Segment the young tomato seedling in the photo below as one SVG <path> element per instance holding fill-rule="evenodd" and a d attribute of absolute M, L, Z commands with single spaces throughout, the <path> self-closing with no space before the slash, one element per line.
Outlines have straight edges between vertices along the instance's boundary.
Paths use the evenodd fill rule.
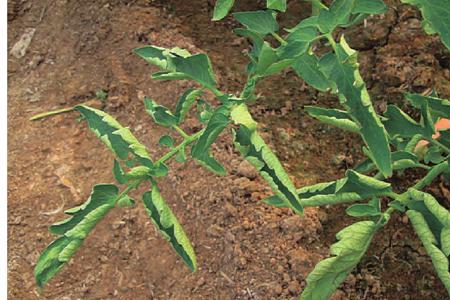
<path fill-rule="evenodd" d="M 266 10 L 233 13 L 233 17 L 245 27 L 234 30 L 236 34 L 248 38 L 252 43 L 247 70 L 247 81 L 239 95 L 233 95 L 219 90 L 211 62 L 206 54 L 192 54 L 178 47 L 168 49 L 153 45 L 135 49 L 136 54 L 161 70 L 151 75 L 153 80 L 192 80 L 198 84 L 198 88 L 189 88 L 180 97 L 173 111 L 150 98 L 145 98 L 145 109 L 157 124 L 171 129 L 183 138 L 176 146 L 171 135 L 161 136 L 159 143 L 168 147 L 169 151 L 157 160 L 152 159 L 146 149 L 129 130 L 103 111 L 84 105 L 74 107 L 84 118 L 91 129 L 116 156 L 113 171 L 117 183 L 126 186 L 121 192 L 115 184 L 102 184 L 94 186 L 91 195 L 83 205 L 65 211 L 71 217 L 51 226 L 50 231 L 60 236 L 43 251 L 35 268 L 35 276 L 39 287 L 43 287 L 70 259 L 96 224 L 112 209 L 135 204 L 127 193 L 144 184 L 148 191 L 142 195 L 142 202 L 155 226 L 192 271 L 197 267 L 195 252 L 185 232 L 158 189 L 158 179 L 168 174 L 167 161 L 173 158 L 182 163 L 189 157 L 217 175 L 226 175 L 225 167 L 211 155 L 211 146 L 222 132 L 229 128 L 239 153 L 254 166 L 272 189 L 275 194 L 263 201 L 267 204 L 291 209 L 302 216 L 303 207 L 353 203 L 346 211 L 350 216 L 366 219 L 346 227 L 337 234 L 338 242 L 330 246 L 331 257 L 319 262 L 306 279 L 307 284 L 298 299 L 328 299 L 358 263 L 368 248 L 373 237 L 389 220 L 392 212 L 406 213 L 430 257 L 439 277 L 450 293 L 449 257 L 450 253 L 450 213 L 430 194 L 421 191 L 440 175 L 447 181 L 450 176 L 450 126 L 442 126 L 450 120 L 450 101 L 439 98 L 437 94 L 425 95 L 407 93 L 404 98 L 420 112 L 421 118 L 418 122 L 395 105 L 390 105 L 382 115 L 376 113 L 365 84 L 360 74 L 356 51 L 348 45 L 340 29 L 356 25 L 371 15 L 384 13 L 387 8 L 382 0 L 335 0 L 328 6 L 317 0 L 311 0 L 313 15 L 281 33 L 276 17 L 287 8 L 286 0 L 267 0 Z M 322 92 L 329 92 L 337 96 L 341 109 L 333 109 L 309 106 L 305 108 L 308 114 L 321 121 L 361 136 L 364 143 L 363 152 L 367 158 L 353 170 L 347 170 L 345 177 L 337 180 L 296 189 L 279 160 L 258 133 L 258 125 L 249 112 L 247 105 L 255 99 L 255 87 L 260 80 L 290 67 L 308 84 Z M 438 33 L 446 47 L 450 48 L 450 0 L 402 0 L 418 7 L 423 15 L 425 32 L 432 34 Z M 413 186 L 400 192 L 387 180 L 395 173 L 410 168 L 422 168 L 428 173 Z M 197 117 L 204 127 L 190 136 L 182 129 L 184 119 L 195 104 L 197 108 Z M 233 7 L 234 0 L 217 0 L 212 20 L 219 20 L 225 17 Z M 202 97 L 207 89 L 218 99 L 219 105 L 213 106 Z M 318 56 L 315 45 L 320 40 L 329 51 Z M 277 48 L 267 41 L 268 35 L 276 39 Z M 382 201 L 387 202 L 387 209 L 382 211 Z"/>

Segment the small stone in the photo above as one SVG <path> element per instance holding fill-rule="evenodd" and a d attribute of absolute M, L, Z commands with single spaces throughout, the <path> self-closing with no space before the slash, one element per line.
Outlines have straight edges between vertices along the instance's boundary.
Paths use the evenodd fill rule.
<path fill-rule="evenodd" d="M 300 286 L 298 282 L 295 280 L 294 280 L 289 283 L 288 288 L 289 292 L 293 294 L 297 294 L 300 290 Z"/>
<path fill-rule="evenodd" d="M 248 161 L 244 160 L 239 164 L 239 165 L 237 169 L 237 175 L 242 176 L 243 176 L 252 180 L 256 178 L 257 176 L 257 172 L 255 169 Z"/>

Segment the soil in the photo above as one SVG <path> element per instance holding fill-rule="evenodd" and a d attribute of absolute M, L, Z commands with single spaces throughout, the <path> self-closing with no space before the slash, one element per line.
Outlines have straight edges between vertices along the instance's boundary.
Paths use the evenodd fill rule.
<path fill-rule="evenodd" d="M 219 78 L 221 91 L 238 92 L 245 78 L 247 41 L 232 34 L 237 25 L 231 18 L 211 23 L 212 1 L 145 1 L 141 0 L 85 1 L 50 0 L 45 1 L 9 0 L 8 5 L 8 46 L 9 50 L 29 27 L 36 30 L 25 56 L 21 58 L 8 57 L 8 294 L 11 299 L 295 299 L 305 285 L 305 278 L 317 262 L 328 255 L 335 233 L 355 220 L 345 216 L 344 208 L 308 208 L 303 219 L 286 210 L 263 205 L 259 200 L 271 194 L 269 188 L 235 150 L 229 134 L 224 134 L 214 146 L 214 155 L 230 170 L 226 177 L 216 177 L 191 161 L 183 165 L 172 161 L 170 175 L 160 180 L 160 189 L 183 225 L 196 249 L 200 269 L 192 275 L 155 230 L 142 206 L 114 210 L 95 229 L 70 263 L 39 294 L 33 278 L 33 269 L 39 254 L 54 237 L 47 231 L 47 226 L 63 218 L 63 210 L 82 203 L 95 183 L 112 182 L 112 155 L 78 118 L 76 113 L 64 114 L 32 123 L 27 119 L 36 113 L 71 106 L 92 99 L 98 89 L 108 90 L 107 102 L 95 103 L 131 129 L 148 148 L 153 157 L 160 157 L 165 150 L 156 146 L 159 137 L 168 131 L 154 125 L 143 109 L 142 96 L 147 95 L 168 107 L 174 107 L 179 96 L 192 82 L 157 82 L 149 79 L 152 69 L 132 53 L 132 49 L 147 44 L 184 47 L 192 52 L 208 52 Z M 346 169 L 354 166 L 361 158 L 361 141 L 356 137 L 317 122 L 306 116 L 302 108 L 307 105 L 337 106 L 335 97 L 317 92 L 306 85 L 290 71 L 263 81 L 258 86 L 259 99 L 251 108 L 263 137 L 273 148 L 298 186 L 333 180 L 342 177 Z M 450 56 L 437 37 L 425 35 L 420 26 L 420 14 L 409 6 L 390 1 L 390 9 L 385 15 L 371 18 L 365 24 L 345 32 L 351 46 L 359 50 L 361 70 L 377 109 L 382 111 L 388 102 L 407 108 L 400 95 L 406 91 L 420 92 L 433 87 L 443 97 L 450 97 Z M 356 269 L 334 295 L 332 299 L 447 299 L 446 292 L 433 270 L 431 263 L 404 217 L 395 216 L 373 242 L 373 246 Z M 282 25 L 291 26 L 308 15 L 310 8 L 307 2 L 289 1 L 288 13 L 281 16 Z M 438 181 L 427 190 L 448 207 L 448 188 Z M 424 174 L 408 171 L 400 178 L 392 179 L 400 191 Z M 262 3 L 249 1 L 239 1 L 236 10 L 257 9 Z M 184 129 L 190 134 L 200 128 L 193 115 L 187 119 Z M 133 195 L 145 192 L 144 186 Z"/>

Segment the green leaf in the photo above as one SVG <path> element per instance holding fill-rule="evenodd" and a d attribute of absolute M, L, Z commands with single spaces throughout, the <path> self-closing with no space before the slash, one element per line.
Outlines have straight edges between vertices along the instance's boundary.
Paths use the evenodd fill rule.
<path fill-rule="evenodd" d="M 176 252 L 183 260 L 190 269 L 191 271 L 195 271 L 197 267 L 196 257 L 192 246 L 182 227 L 170 208 L 162 197 L 156 184 L 153 184 L 151 192 L 147 192 L 143 194 L 143 201 L 146 209 L 151 219 L 162 235 L 171 245 Z"/>
<path fill-rule="evenodd" d="M 156 123 L 165 127 L 172 127 L 173 125 L 177 125 L 178 120 L 177 119 L 170 111 L 169 109 L 163 106 L 157 104 L 154 100 L 147 97 L 145 97 L 144 100 L 145 108 L 147 113 L 153 118 Z"/>
<path fill-rule="evenodd" d="M 266 42 L 264 42 L 261 49 L 255 71 L 256 74 L 262 76 L 269 66 L 270 66 L 276 62 L 277 62 L 278 58 L 278 57 L 274 49 Z"/>
<path fill-rule="evenodd" d="M 180 163 L 182 163 L 186 161 L 187 160 L 186 156 L 185 149 L 183 146 L 177 153 L 175 157 L 175 160 Z"/>
<path fill-rule="evenodd" d="M 426 136 L 426 133 L 424 127 L 418 123 L 408 115 L 395 105 L 388 105 L 387 109 L 384 115 L 385 119 L 384 118 L 382 122 L 387 131 L 392 139 L 396 137 L 412 137 L 416 135 Z"/>
<path fill-rule="evenodd" d="M 381 212 L 378 207 L 376 207 L 370 204 L 354 204 L 346 209 L 346 213 L 351 216 L 354 217 L 364 217 L 377 216 L 381 215 Z"/>
<path fill-rule="evenodd" d="M 127 160 L 130 153 L 142 164 L 151 168 L 153 165 L 152 161 L 147 151 L 145 146 L 140 143 L 134 136 L 129 129 L 121 126 L 113 117 L 102 111 L 83 105 L 79 105 L 74 108 L 80 112 L 87 121 L 90 128 L 104 144 L 108 146 L 119 159 L 123 160 Z"/>
<path fill-rule="evenodd" d="M 285 12 L 287 7 L 287 0 L 267 0 L 266 8 L 276 10 L 280 11 Z"/>
<path fill-rule="evenodd" d="M 321 9 L 319 13 L 318 20 L 318 26 L 322 33 L 329 33 L 333 31 L 337 26 L 347 23 L 354 4 L 354 0 L 334 0 L 329 9 Z"/>
<path fill-rule="evenodd" d="M 393 170 L 401 170 L 409 168 L 423 168 L 427 169 L 428 167 L 427 166 L 420 163 L 419 159 L 414 153 L 400 150 L 400 151 L 393 152 L 391 156 L 392 162 Z M 375 168 L 375 164 L 371 161 L 370 157 L 364 167 L 366 168 L 365 172 L 369 172 L 374 170 Z"/>
<path fill-rule="evenodd" d="M 428 104 L 428 106 L 434 116 L 446 118 L 450 118 L 450 102 L 449 100 L 431 96 L 425 96 L 418 94 L 405 93 L 405 97 L 415 108 L 422 109 L 424 104 Z M 450 6 L 450 1 L 449 4 Z"/>
<path fill-rule="evenodd" d="M 433 146 L 429 148 L 424 157 L 424 161 L 425 163 L 429 163 L 431 162 L 434 164 L 438 164 L 446 160 L 445 152 L 439 147 L 435 146 Z"/>
<path fill-rule="evenodd" d="M 381 0 L 355 0 L 355 4 L 352 10 L 352 13 L 357 14 L 355 13 L 374 14 L 381 14 L 387 11 L 387 7 L 383 1 Z"/>
<path fill-rule="evenodd" d="M 302 213 L 303 209 L 300 203 L 300 200 L 296 192 L 295 187 L 276 156 L 265 143 L 256 130 L 256 123 L 251 117 L 245 105 L 241 104 L 233 109 L 231 116 L 235 124 L 239 125 L 239 129 L 233 133 L 235 146 L 245 158 L 258 170 L 261 175 L 268 183 L 276 195 L 284 201 L 297 213 Z"/>
<path fill-rule="evenodd" d="M 308 276 L 306 280 L 307 284 L 299 299 L 302 300 L 326 300 L 330 298 L 332 294 L 345 279 L 359 262 L 366 251 L 378 227 L 373 221 L 361 221 L 347 227 L 337 233 L 336 237 L 339 241 L 331 246 L 330 252 L 333 256 L 322 261 L 317 264 L 312 272 Z"/>
<path fill-rule="evenodd" d="M 332 88 L 331 87 L 330 83 L 323 73 L 319 68 L 318 63 L 319 61 L 314 54 L 303 53 L 305 54 L 298 56 L 292 66 L 297 75 L 302 78 L 305 82 L 320 91 L 324 92 Z"/>
<path fill-rule="evenodd" d="M 318 16 L 312 16 L 305 19 L 304 19 L 294 27 L 289 29 L 283 29 L 288 32 L 293 32 L 303 28 L 313 27 L 318 28 Z"/>
<path fill-rule="evenodd" d="M 236 20 L 249 29 L 254 31 L 260 34 L 264 35 L 277 32 L 279 28 L 275 16 L 277 15 L 271 11 L 252 11 L 250 12 L 242 12 L 234 13 L 233 16 Z"/>
<path fill-rule="evenodd" d="M 178 101 L 175 109 L 175 113 L 174 114 L 177 119 L 177 125 L 181 124 L 184 120 L 189 110 L 192 106 L 197 98 L 201 96 L 204 92 L 200 89 L 198 89 L 188 88 L 183 94 Z"/>
<path fill-rule="evenodd" d="M 446 288 L 448 293 L 450 293 L 450 279 L 449 266 L 448 255 L 445 254 L 444 251 L 448 250 L 448 244 L 445 245 L 445 250 L 440 249 L 438 245 L 438 241 L 435 237 L 428 223 L 422 214 L 418 211 L 413 210 L 409 210 L 406 212 L 412 225 L 413 225 L 415 231 L 422 242 L 427 252 L 430 257 L 433 264 L 436 272 L 439 277 Z M 448 241 L 446 237 L 444 237 L 446 244 Z M 444 233 L 448 232 L 447 229 Z"/>
<path fill-rule="evenodd" d="M 229 12 L 230 11 L 234 4 L 234 0 L 217 0 L 215 4 L 213 16 L 213 21 L 217 21 L 223 19 Z"/>
<path fill-rule="evenodd" d="M 95 185 L 91 194 L 87 201 L 82 205 L 65 212 L 73 217 L 54 224 L 50 228 L 51 233 L 63 235 L 49 245 L 40 256 L 34 270 L 35 278 L 38 286 L 42 288 L 71 258 L 87 236 L 99 221 L 114 207 L 119 189 L 114 185 L 109 184 Z"/>
<path fill-rule="evenodd" d="M 149 179 L 152 171 L 150 168 L 143 166 L 137 166 L 133 168 L 130 171 L 124 175 L 128 179 Z"/>
<path fill-rule="evenodd" d="M 130 207 L 135 206 L 135 200 L 128 196 L 129 195 L 125 195 L 118 200 L 117 201 L 117 206 L 120 207 Z"/>
<path fill-rule="evenodd" d="M 121 183 L 119 184 L 124 184 L 128 181 L 126 177 L 125 178 L 125 173 L 120 164 L 117 160 L 114 160 L 113 174 L 117 182 Z"/>
<path fill-rule="evenodd" d="M 165 147 L 173 148 L 174 144 L 174 142 L 173 138 L 169 135 L 164 135 L 160 137 L 158 144 L 162 146 L 167 146 Z"/>
<path fill-rule="evenodd" d="M 220 175 L 225 175 L 226 171 L 224 167 L 216 160 L 210 155 L 210 148 L 220 134 L 230 122 L 229 117 L 229 110 L 226 106 L 221 106 L 215 110 L 210 119 L 204 131 L 196 143 L 192 146 L 191 151 L 191 155 L 195 160 L 208 169 L 213 172 Z"/>
<path fill-rule="evenodd" d="M 341 103 L 352 117 L 353 121 L 359 126 L 362 138 L 370 150 L 373 155 L 375 163 L 382 174 L 386 177 L 392 176 L 391 156 L 387 132 L 376 113 L 372 104 L 365 84 L 359 73 L 356 52 L 348 46 L 342 36 L 340 43 L 336 45 L 336 54 L 329 53 L 319 60 L 319 68 L 336 86 L 333 90 L 338 96 Z"/>
<path fill-rule="evenodd" d="M 144 47 L 133 50 L 135 51 L 133 52 L 145 60 L 149 63 L 158 67 L 162 69 L 166 69 L 167 67 L 167 58 L 164 54 L 165 48 L 154 46 L 146 46 Z"/>
<path fill-rule="evenodd" d="M 262 202 L 268 205 L 281 208 L 285 207 L 289 207 L 286 203 L 285 201 L 284 201 L 279 197 L 275 195 L 276 196 L 271 196 L 266 198 L 262 200 Z"/>
<path fill-rule="evenodd" d="M 323 122 L 351 132 L 359 133 L 360 131 L 358 125 L 352 120 L 350 115 L 345 111 L 340 110 L 336 109 L 329 109 L 311 106 L 305 106 L 306 112 L 311 116 Z"/>
<path fill-rule="evenodd" d="M 444 45 L 450 50 L 450 20 L 449 16 L 450 0 L 401 0 L 401 2 L 406 3 L 417 6 L 420 10 L 423 18 L 423 23 L 425 31 L 429 34 L 438 33 Z"/>
<path fill-rule="evenodd" d="M 211 63 L 207 55 L 203 54 L 197 54 L 187 57 L 172 57 L 171 61 L 175 68 L 176 72 L 182 73 L 194 80 L 207 87 L 213 87 L 217 85 L 216 80 L 213 72 Z"/>
<path fill-rule="evenodd" d="M 385 196 L 393 192 L 390 184 L 362 174 L 360 174 L 352 170 L 347 170 L 345 177 L 336 181 L 321 183 L 299 189 L 298 192 L 304 206 L 316 206 L 351 202 L 360 201 L 368 198 Z"/>
<path fill-rule="evenodd" d="M 151 64 L 155 65 L 163 71 L 152 74 L 152 78 L 158 80 L 171 80 L 192 79 L 209 88 L 213 87 L 217 84 L 208 55 L 202 54 L 198 54 L 192 55 L 186 50 L 179 48 L 166 49 L 161 47 L 151 46 L 147 46 L 141 48 L 135 49 L 134 52 Z"/>
<path fill-rule="evenodd" d="M 312 27 L 307 27 L 305 28 L 300 28 L 289 33 L 286 38 L 286 44 L 279 47 L 277 51 L 281 59 L 292 59 L 302 55 L 307 52 L 309 48 L 312 41 L 316 38 L 318 33 L 316 28 Z"/>

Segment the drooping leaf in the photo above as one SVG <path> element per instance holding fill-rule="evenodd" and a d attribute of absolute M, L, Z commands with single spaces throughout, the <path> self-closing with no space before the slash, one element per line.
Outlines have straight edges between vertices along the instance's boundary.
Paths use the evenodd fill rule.
<path fill-rule="evenodd" d="M 318 65 L 319 60 L 317 58 L 314 54 L 304 53 L 296 58 L 292 66 L 297 75 L 302 78 L 305 82 L 320 91 L 324 92 L 332 88 L 329 81 L 327 78 L 319 68 Z"/>
<path fill-rule="evenodd" d="M 267 8 L 270 9 L 277 10 L 283 12 L 287 11 L 286 10 L 287 4 L 287 0 L 267 0 L 266 5 Z"/>
<path fill-rule="evenodd" d="M 299 299 L 302 300 L 326 300 L 330 298 L 332 294 L 345 279 L 362 258 L 379 226 L 375 223 L 371 221 L 362 221 L 353 224 L 337 233 L 336 237 L 339 241 L 332 245 L 330 251 L 333 256 L 322 261 L 317 264 L 312 272 L 308 276 L 306 280 L 307 284 Z"/>
<path fill-rule="evenodd" d="M 372 217 L 381 215 L 380 202 L 379 198 L 375 198 L 366 204 L 355 204 L 347 208 L 346 211 L 347 214 L 353 217 Z"/>
<path fill-rule="evenodd" d="M 177 119 L 177 124 L 179 124 L 183 122 L 189 110 L 192 106 L 197 98 L 201 96 L 203 92 L 202 90 L 198 89 L 188 88 L 183 94 L 178 101 L 176 106 L 174 115 Z"/>
<path fill-rule="evenodd" d="M 210 148 L 219 135 L 230 122 L 229 117 L 229 109 L 225 106 L 221 106 L 217 109 L 216 109 L 209 120 L 207 125 L 204 131 L 196 143 L 192 146 L 191 151 L 191 156 L 198 162 L 210 170 L 220 175 L 225 175 L 226 171 L 224 167 L 216 160 L 210 155 Z"/>
<path fill-rule="evenodd" d="M 223 19 L 229 12 L 230 11 L 234 4 L 234 0 L 217 0 L 215 4 L 213 16 L 213 21 L 217 21 Z"/>
<path fill-rule="evenodd" d="M 153 118 L 156 123 L 165 127 L 172 127 L 172 126 L 177 124 L 178 121 L 176 117 L 171 113 L 169 109 L 156 103 L 154 100 L 147 97 L 145 97 L 144 100 L 145 108 L 147 113 Z"/>
<path fill-rule="evenodd" d="M 241 104 L 233 109 L 231 117 L 235 124 L 240 126 L 236 132 L 233 132 L 235 145 L 242 155 L 247 160 L 258 170 L 261 175 L 267 182 L 277 196 L 287 203 L 287 205 L 297 213 L 302 213 L 303 209 L 300 203 L 300 200 L 296 192 L 295 187 L 276 156 L 265 143 L 256 130 L 256 123 L 251 117 L 245 105 Z"/>
<path fill-rule="evenodd" d="M 305 106 L 305 111 L 311 116 L 323 122 L 351 132 L 359 133 L 360 131 L 358 125 L 354 122 L 349 114 L 345 111 L 340 110 L 336 109 L 329 109 L 312 106 Z"/>
<path fill-rule="evenodd" d="M 129 154 L 132 154 L 143 165 L 151 168 L 153 165 L 152 161 L 147 151 L 145 146 L 138 141 L 128 128 L 121 126 L 113 117 L 102 111 L 84 105 L 80 105 L 75 107 L 76 110 L 80 112 L 87 121 L 90 128 L 113 152 L 120 160 L 127 160 Z"/>
<path fill-rule="evenodd" d="M 192 246 L 182 227 L 170 208 L 162 197 L 156 184 L 153 182 L 152 190 L 143 194 L 143 201 L 146 209 L 151 219 L 162 235 L 171 245 L 176 252 L 184 261 L 191 271 L 195 271 L 197 267 L 196 257 Z"/>
<path fill-rule="evenodd" d="M 401 0 L 401 2 L 410 4 L 418 7 L 421 12 L 423 19 L 423 26 L 427 34 L 431 34 L 438 33 L 444 45 L 450 50 L 450 20 L 449 16 L 450 0 Z"/>
<path fill-rule="evenodd" d="M 422 242 L 434 266 L 434 268 L 437 274 L 446 288 L 448 293 L 450 294 L 450 281 L 449 264 L 448 255 L 443 252 L 447 250 L 449 246 L 447 237 L 444 236 L 443 242 L 445 242 L 444 247 L 440 248 L 439 245 L 440 240 L 437 240 L 431 229 L 429 224 L 422 214 L 418 211 L 414 210 L 409 210 L 406 212 L 412 225 L 413 225 L 415 231 Z M 447 230 L 443 233 L 447 232 Z"/>
<path fill-rule="evenodd" d="M 276 15 L 275 13 L 269 10 L 270 11 L 258 11 L 242 12 L 234 13 L 233 16 L 236 20 L 249 29 L 254 31 L 260 34 L 265 35 L 277 32 L 279 28 L 275 17 Z"/>
<path fill-rule="evenodd" d="M 115 185 L 107 184 L 95 185 L 91 194 L 87 201 L 81 205 L 65 212 L 73 217 L 54 224 L 50 228 L 51 232 L 62 236 L 50 244 L 41 254 L 35 267 L 34 274 L 38 286 L 42 288 L 70 259 L 75 253 L 87 236 L 95 226 L 114 206 L 117 199 L 118 189 Z"/>
<path fill-rule="evenodd" d="M 319 64 L 319 69 L 336 85 L 333 90 L 338 96 L 341 103 L 352 117 L 353 121 L 360 127 L 361 136 L 373 155 L 374 161 L 381 173 L 386 177 L 392 176 L 391 156 L 387 132 L 376 113 L 372 104 L 365 84 L 359 72 L 356 54 L 354 50 L 350 48 L 342 36 L 340 42 L 336 46 L 336 53 L 329 53 L 320 59 Z"/>

